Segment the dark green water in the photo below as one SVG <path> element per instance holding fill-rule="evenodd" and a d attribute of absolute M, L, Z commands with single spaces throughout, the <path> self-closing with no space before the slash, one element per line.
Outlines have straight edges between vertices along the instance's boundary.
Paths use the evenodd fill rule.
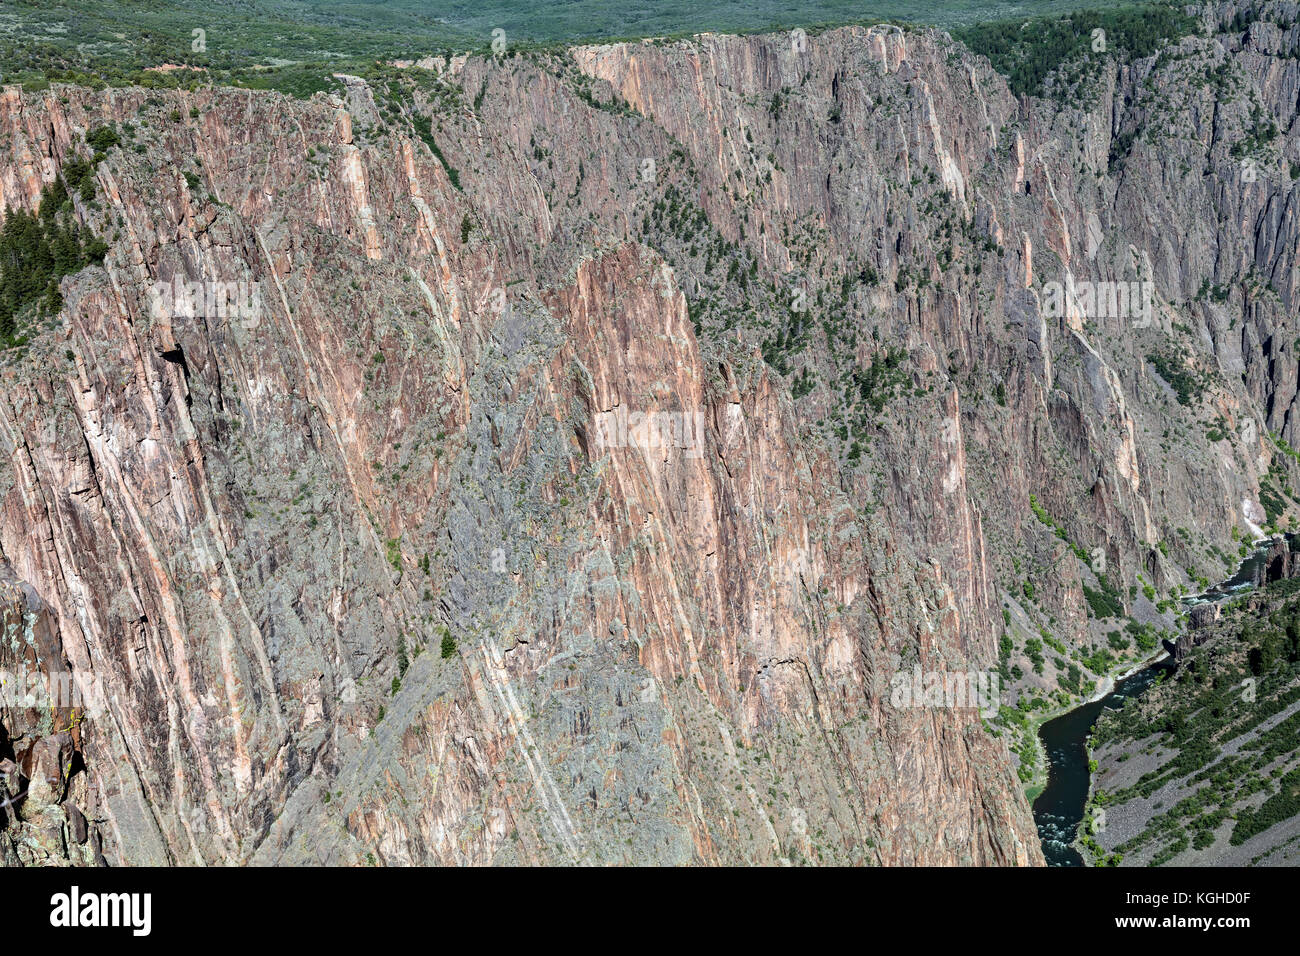
<path fill-rule="evenodd" d="M 1033 811 L 1045 859 L 1049 866 L 1083 866 L 1082 858 L 1073 846 L 1086 803 L 1090 785 L 1086 740 L 1103 708 L 1119 709 L 1126 698 L 1138 696 L 1154 683 L 1160 673 L 1173 667 L 1172 661 L 1165 659 L 1133 674 L 1118 683 L 1115 690 L 1100 700 L 1081 706 L 1045 723 L 1040 727 L 1039 734 L 1049 761 L 1049 775 L 1046 787 L 1034 803 Z"/>
<path fill-rule="evenodd" d="M 1081 706 L 1043 724 L 1038 731 L 1050 766 L 1046 787 L 1033 804 L 1033 812 L 1045 859 L 1049 866 L 1083 866 L 1083 860 L 1073 846 L 1084 811 L 1090 786 L 1086 741 L 1103 708 L 1119 709 L 1127 698 L 1138 696 L 1154 683 L 1161 673 L 1173 669 L 1173 661 L 1166 659 L 1157 662 L 1119 682 L 1112 692 L 1101 699 Z M 1272 542 L 1266 542 L 1244 561 L 1234 576 L 1202 594 L 1184 601 L 1184 606 L 1223 600 L 1250 588 Z"/>

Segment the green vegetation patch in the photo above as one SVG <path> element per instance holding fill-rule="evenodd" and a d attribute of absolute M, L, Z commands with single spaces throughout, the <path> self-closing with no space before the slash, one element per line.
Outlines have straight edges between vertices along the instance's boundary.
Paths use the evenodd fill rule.
<path fill-rule="evenodd" d="M 1049 77 L 1056 73 L 1059 81 L 1053 91 L 1058 99 L 1077 81 L 1093 74 L 1108 55 L 1123 60 L 1153 55 L 1165 42 L 1197 32 L 1197 22 L 1173 4 L 1158 3 L 1074 12 L 1060 17 L 985 23 L 954 31 L 954 35 L 973 51 L 987 57 L 995 70 L 1007 77 L 1010 87 L 1018 95 L 1047 96 Z M 1097 50 L 1099 38 L 1104 46 Z M 1104 38 L 1095 32 L 1104 30 Z"/>
<path fill-rule="evenodd" d="M 58 282 L 90 265 L 102 262 L 108 250 L 107 245 L 78 223 L 67 188 L 61 180 L 43 189 L 37 213 L 32 214 L 20 209 L 8 213 L 0 230 L 0 345 L 7 348 L 22 344 L 21 325 L 57 313 L 63 305 Z M 87 163 L 74 163 L 69 166 L 80 196 L 93 195 L 94 181 Z"/>

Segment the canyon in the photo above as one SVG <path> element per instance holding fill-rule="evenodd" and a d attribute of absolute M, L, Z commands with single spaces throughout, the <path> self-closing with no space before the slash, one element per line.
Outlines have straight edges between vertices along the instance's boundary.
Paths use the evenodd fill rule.
<path fill-rule="evenodd" d="M 1300 161 L 1300 25 L 1295 2 L 1198 8 L 1195 31 L 1142 58 L 1101 57 L 1097 71 L 1053 96 L 1017 95 L 987 60 L 941 31 L 880 25 L 752 36 L 715 35 L 387 63 L 304 101 L 264 90 L 52 87 L 0 91 L 0 212 L 38 211 L 43 190 L 79 162 L 93 162 L 94 190 L 69 196 L 78 220 L 109 245 L 103 262 L 61 280 L 61 309 L 0 358 L 0 671 L 78 687 L 85 699 L 0 701 L 0 770 L 7 768 L 0 854 L 19 864 L 689 864 L 1042 865 L 1025 787 L 1038 773 L 1025 716 L 1086 698 L 1108 669 L 1140 657 L 1121 629 L 1174 636 L 1181 597 L 1225 576 L 1250 541 L 1296 514 Z M 1003 673 L 1002 716 L 967 707 L 894 706 L 890 681 L 917 670 Z M 1045 284 L 1149 283 L 1151 312 L 1044 306 Z M 252 290 L 239 308 L 189 307 L 158 291 L 193 284 Z M 109 150 L 87 142 L 99 128 L 116 133 Z"/>

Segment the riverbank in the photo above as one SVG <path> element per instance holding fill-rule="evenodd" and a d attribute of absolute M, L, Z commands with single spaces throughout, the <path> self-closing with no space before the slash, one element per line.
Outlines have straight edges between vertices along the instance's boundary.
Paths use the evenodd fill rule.
<path fill-rule="evenodd" d="M 1085 699 L 1079 699 L 1032 717 L 1028 721 L 1034 748 L 1034 775 L 1023 789 L 1031 808 L 1046 787 L 1050 772 L 1048 754 L 1043 744 L 1040 732 L 1043 725 L 1072 711 L 1104 699 L 1113 692 L 1117 683 L 1165 660 L 1170 656 L 1167 648 L 1162 648 L 1158 653 L 1149 658 L 1131 663 L 1115 673 L 1101 677 L 1093 695 Z"/>
<path fill-rule="evenodd" d="M 1132 866 L 1205 866 L 1294 865 L 1300 858 L 1300 752 L 1297 747 L 1300 718 L 1300 575 L 1272 580 L 1242 599 L 1237 609 L 1199 628 L 1169 680 L 1149 689 L 1132 711 L 1102 713 L 1088 742 L 1091 790 L 1076 846 L 1087 861 Z M 1105 826 L 1088 826 L 1092 816 L 1104 811 Z"/>
<path fill-rule="evenodd" d="M 1091 819 L 1095 808 L 1094 801 L 1097 785 L 1097 774 L 1091 770 L 1093 755 L 1091 744 L 1093 737 L 1090 732 L 1084 741 L 1084 752 L 1089 768 L 1088 788 L 1083 810 L 1075 840 L 1071 845 L 1086 864 L 1099 865 L 1098 861 L 1104 859 L 1104 854 L 1100 857 L 1085 840 L 1085 823 Z M 1163 648 L 1160 653 L 1150 659 L 1104 681 L 1109 686 L 1103 694 L 1094 700 L 1099 700 L 1113 692 L 1116 684 L 1148 668 L 1153 667 L 1171 657 L 1169 650 Z M 1092 831 L 1088 831 L 1089 837 Z"/>
<path fill-rule="evenodd" d="M 1076 866 L 1085 864 L 1084 857 L 1078 848 L 1080 824 L 1084 821 L 1088 804 L 1092 794 L 1092 777 L 1088 744 L 1097 721 L 1105 711 L 1122 708 L 1127 700 L 1142 695 L 1172 664 L 1168 655 L 1155 655 L 1144 667 L 1126 666 L 1127 676 L 1119 680 L 1100 681 L 1086 702 L 1045 723 L 1040 729 L 1039 736 L 1051 762 L 1048 784 L 1035 802 L 1033 809 L 1048 865 Z"/>
<path fill-rule="evenodd" d="M 1165 672 L 1171 670 L 1169 649 L 1163 646 L 1159 653 L 1143 661 L 1131 663 L 1099 680 L 1090 698 L 1042 715 L 1034 721 L 1035 774 L 1025 792 L 1031 804 L 1049 865 L 1076 865 L 1103 862 L 1118 863 L 1105 855 L 1083 826 L 1095 808 L 1096 783 L 1091 746 L 1095 726 L 1105 709 L 1121 707 L 1124 699 L 1141 695 Z M 1183 599 L 1184 611 L 1199 603 L 1226 601 L 1266 581 L 1267 573 L 1261 564 L 1276 543 L 1275 537 L 1253 542 L 1255 549 L 1240 562 L 1234 575 L 1198 595 Z M 1057 767 L 1052 766 L 1052 753 L 1057 755 Z"/>

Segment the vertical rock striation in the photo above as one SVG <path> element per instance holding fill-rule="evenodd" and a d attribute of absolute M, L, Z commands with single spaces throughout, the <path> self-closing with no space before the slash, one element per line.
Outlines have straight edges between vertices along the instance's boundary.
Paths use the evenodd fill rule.
<path fill-rule="evenodd" d="M 0 710 L 10 792 L 28 791 L 3 817 L 8 861 L 134 864 L 271 863 L 694 863 L 1041 864 L 1042 858 L 1011 754 L 973 707 L 902 707 L 890 692 L 898 673 L 987 671 L 1012 614 L 1040 613 L 1071 644 L 1091 639 L 1082 587 L 1097 578 L 1067 545 L 1101 549 L 1117 582 L 1141 575 L 1163 593 L 1216 565 L 1205 543 L 1225 547 L 1277 455 L 1268 431 L 1294 442 L 1295 185 L 1287 165 L 1242 185 L 1227 146 L 1251 106 L 1178 77 L 1188 66 L 1238 69 L 1284 132 L 1281 158 L 1295 155 L 1296 28 L 1183 40 L 1178 53 L 1111 68 L 1085 106 L 1015 98 L 988 65 L 941 34 L 879 27 L 827 31 L 797 50 L 786 36 L 702 38 L 425 64 L 409 101 L 348 77 L 344 95 L 297 102 L 271 92 L 54 89 L 0 97 L 0 207 L 29 209 L 100 124 L 131 130 L 96 168 L 97 200 L 75 199 L 77 214 L 112 246 L 104 264 L 63 281 L 63 311 L 0 367 L 0 545 L 5 632 L 0 664 L 103 689 L 96 707 Z M 1066 277 L 1153 281 L 1159 309 L 1149 327 L 1047 314 L 1042 283 Z M 1164 442 L 1198 424 L 1146 358 L 1173 344 L 1215 374 L 1203 400 L 1229 425 L 1223 442 Z M 249 314 L 192 316 L 157 291 L 180 283 L 243 283 L 257 295 Z M 1047 565 L 1035 610 L 1021 605 L 1022 559 Z M 1034 519 L 1030 494 L 1064 525 L 1057 536 Z M 1196 294 L 1204 281 L 1231 289 L 1223 300 Z M 1159 146 L 1127 134 L 1179 131 Z"/>

